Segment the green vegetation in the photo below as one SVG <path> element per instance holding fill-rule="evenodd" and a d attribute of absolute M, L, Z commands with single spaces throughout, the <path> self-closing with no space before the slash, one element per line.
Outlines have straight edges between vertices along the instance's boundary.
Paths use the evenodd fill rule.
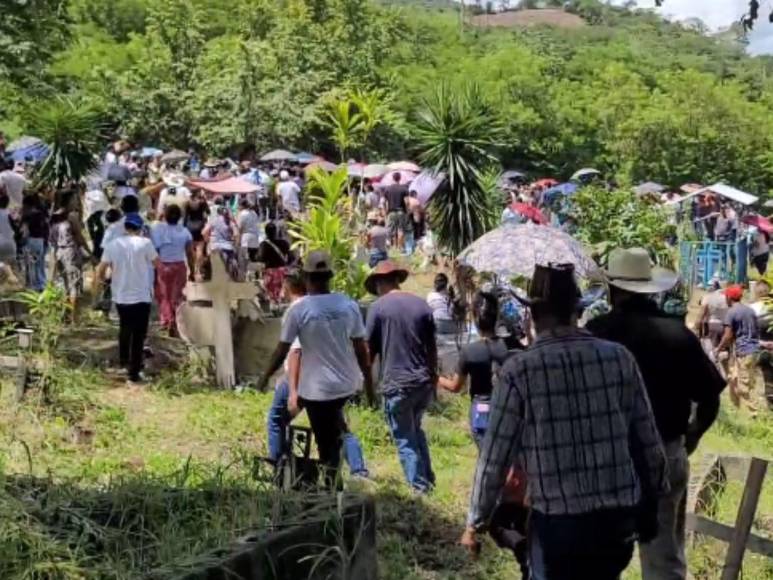
<path fill-rule="evenodd" d="M 503 165 L 566 178 L 580 166 L 594 166 L 624 182 L 651 180 L 670 185 L 725 180 L 755 193 L 766 194 L 773 186 L 773 58 L 744 56 L 742 43 L 726 38 L 708 38 L 693 28 L 665 22 L 652 13 L 613 8 L 595 0 L 578 0 L 569 6 L 591 25 L 574 29 L 467 29 L 460 35 L 457 13 L 434 4 L 377 4 L 367 0 L 226 0 L 133 0 L 119 4 L 105 0 L 12 0 L 12 18 L 0 24 L 0 45 L 18 47 L 0 66 L 0 126 L 15 134 L 30 131 L 26 111 L 40 102 L 64 95 L 102 111 L 116 133 L 151 144 L 184 147 L 194 143 L 218 155 L 242 146 L 295 147 L 339 159 L 342 149 L 327 127 L 329 103 L 351 93 L 376 91 L 395 113 L 382 121 L 365 143 L 345 143 L 345 149 L 373 159 L 405 157 L 417 152 L 414 122 L 441 82 L 460 94 L 465 83 L 476 83 L 505 130 L 499 155 Z M 47 16 L 12 24 L 27 6 Z"/>
<path fill-rule="evenodd" d="M 278 498 L 252 479 L 252 456 L 265 454 L 265 419 L 272 393 L 229 393 L 160 379 L 145 391 L 130 391 L 107 382 L 100 373 L 59 367 L 54 375 L 67 395 L 54 406 L 40 406 L 33 393 L 22 405 L 4 404 L 0 413 L 0 461 L 5 477 L 0 488 L 0 510 L 6 515 L 0 536 L 0 576 L 10 579 L 131 578 L 134 571 L 160 567 L 172 572 L 172 562 L 184 562 L 278 516 L 289 518 L 297 508 L 294 497 Z M 514 559 L 487 542 L 481 559 L 473 563 L 456 543 L 463 527 L 476 456 L 475 448 L 467 433 L 467 398 L 448 395 L 434 405 L 426 422 L 439 487 L 430 498 L 413 498 L 403 482 L 401 469 L 381 412 L 355 407 L 348 410 L 351 427 L 360 437 L 375 483 L 363 485 L 349 480 L 348 486 L 377 496 L 380 570 L 385 580 L 510 579 L 516 577 Z M 726 408 L 699 451 L 766 454 L 773 443 L 773 421 L 766 419 L 751 421 Z M 691 566 L 701 580 L 718 578 L 718 567 L 708 565 L 722 559 L 723 550 L 717 543 L 709 552 L 702 544 L 691 550 Z M 751 556 L 744 575 L 762 580 L 773 578 L 770 561 Z M 773 500 L 773 486 L 767 484 L 757 526 L 759 533 L 769 533 L 768 508 Z M 732 521 L 738 495 L 730 488 L 720 519 Z M 121 517 L 132 525 L 118 530 L 114 522 Z M 93 552 L 93 541 L 103 542 L 103 552 Z M 626 579 L 637 578 L 635 564 Z M 30 483 L 28 474 L 42 480 Z M 28 567 L 37 559 L 37 568 Z"/>

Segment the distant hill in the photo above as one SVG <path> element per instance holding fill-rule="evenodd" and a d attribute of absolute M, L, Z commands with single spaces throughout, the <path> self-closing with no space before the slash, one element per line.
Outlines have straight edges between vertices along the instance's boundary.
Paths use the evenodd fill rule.
<path fill-rule="evenodd" d="M 572 29 L 582 27 L 587 24 L 583 17 L 558 9 L 529 9 L 525 10 L 517 10 L 473 16 L 470 20 L 471 25 L 482 27 L 501 27 L 506 28 L 545 25 Z"/>

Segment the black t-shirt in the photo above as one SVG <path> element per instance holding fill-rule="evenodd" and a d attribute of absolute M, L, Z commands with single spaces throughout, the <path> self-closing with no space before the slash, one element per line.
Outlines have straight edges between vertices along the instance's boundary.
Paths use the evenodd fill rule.
<path fill-rule="evenodd" d="M 386 188 L 384 194 L 387 204 L 388 212 L 401 211 L 406 211 L 405 200 L 409 194 L 407 186 L 400 184 L 394 184 Z"/>
<path fill-rule="evenodd" d="M 630 302 L 623 308 L 616 308 L 613 312 L 590 321 L 587 326 L 588 330 L 598 337 L 620 343 L 634 355 L 646 385 L 659 431 L 664 442 L 670 442 L 686 433 L 691 411 L 691 403 L 708 401 L 719 395 L 727 384 L 701 346 L 697 337 L 687 328 L 682 320 L 661 314 L 654 303 L 641 297 Z"/>
<path fill-rule="evenodd" d="M 458 363 L 457 374 L 470 377 L 470 385 L 469 392 L 471 397 L 491 395 L 494 387 L 493 376 L 495 369 L 495 364 L 500 367 L 508 357 L 509 353 L 504 341 L 498 339 L 492 340 L 484 339 L 465 346 L 461 349 Z"/>
<path fill-rule="evenodd" d="M 436 349 L 435 326 L 431 310 L 425 301 L 419 297 L 409 293 L 399 291 L 390 293 L 380 298 L 370 306 L 367 317 L 366 334 L 372 356 L 380 356 L 381 378 L 381 388 L 386 395 L 402 389 L 412 389 L 431 386 L 435 369 L 430 369 L 431 360 L 430 353 Z"/>
<path fill-rule="evenodd" d="M 291 262 L 290 247 L 289 243 L 285 240 L 281 239 L 275 239 L 270 242 L 266 240 L 260 243 L 258 251 L 259 256 L 258 261 L 263 262 L 266 268 L 278 268 L 286 266 Z"/>
<path fill-rule="evenodd" d="M 21 219 L 22 224 L 26 226 L 28 237 L 33 238 L 37 238 L 48 239 L 48 218 L 46 214 L 42 209 L 36 208 L 23 209 Z"/>

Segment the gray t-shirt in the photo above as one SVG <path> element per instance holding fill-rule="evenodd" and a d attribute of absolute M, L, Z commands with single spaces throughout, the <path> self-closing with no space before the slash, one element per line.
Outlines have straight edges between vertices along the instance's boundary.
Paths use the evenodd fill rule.
<path fill-rule="evenodd" d="M 363 380 L 351 340 L 365 337 L 365 331 L 359 307 L 352 299 L 342 294 L 333 293 L 307 296 L 293 304 L 285 314 L 280 341 L 291 345 L 298 338 L 303 352 L 298 391 L 300 398 L 316 401 L 332 400 L 350 396 L 362 388 Z"/>
<path fill-rule="evenodd" d="M 744 304 L 736 303 L 729 310 L 726 316 L 725 325 L 731 328 L 735 337 L 735 345 L 736 355 L 741 357 L 751 355 L 755 353 L 759 350 L 759 332 L 756 314 L 752 308 Z"/>
<path fill-rule="evenodd" d="M 377 225 L 371 227 L 368 232 L 370 239 L 372 250 L 387 251 L 387 242 L 389 235 L 388 230 L 382 226 Z"/>
<path fill-rule="evenodd" d="M 381 388 L 386 395 L 402 389 L 411 389 L 429 386 L 436 370 L 429 367 L 429 350 L 435 348 L 435 326 L 431 310 L 424 300 L 410 293 L 396 291 L 379 298 L 369 309 L 366 326 L 366 332 L 372 356 L 379 355 L 381 366 Z"/>

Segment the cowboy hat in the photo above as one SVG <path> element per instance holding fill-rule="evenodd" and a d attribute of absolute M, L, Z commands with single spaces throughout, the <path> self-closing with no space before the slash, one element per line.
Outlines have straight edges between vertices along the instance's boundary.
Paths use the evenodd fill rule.
<path fill-rule="evenodd" d="M 618 248 L 611 252 L 608 259 L 608 266 L 606 273 L 608 284 L 630 292 L 645 294 L 653 294 L 666 291 L 675 286 L 678 280 L 678 274 L 663 268 L 652 265 L 649 253 L 645 248 Z"/>
<path fill-rule="evenodd" d="M 166 186 L 171 187 L 179 188 L 185 186 L 185 180 L 184 176 L 178 173 L 169 172 L 165 172 L 162 176 L 162 180 Z"/>
<path fill-rule="evenodd" d="M 394 262 L 390 260 L 386 260 L 378 263 L 374 270 L 367 278 L 365 282 L 365 287 L 368 292 L 377 296 L 377 289 L 376 285 L 378 280 L 388 277 L 395 276 L 398 283 L 403 283 L 407 278 L 409 274 L 408 270 L 400 267 Z"/>

